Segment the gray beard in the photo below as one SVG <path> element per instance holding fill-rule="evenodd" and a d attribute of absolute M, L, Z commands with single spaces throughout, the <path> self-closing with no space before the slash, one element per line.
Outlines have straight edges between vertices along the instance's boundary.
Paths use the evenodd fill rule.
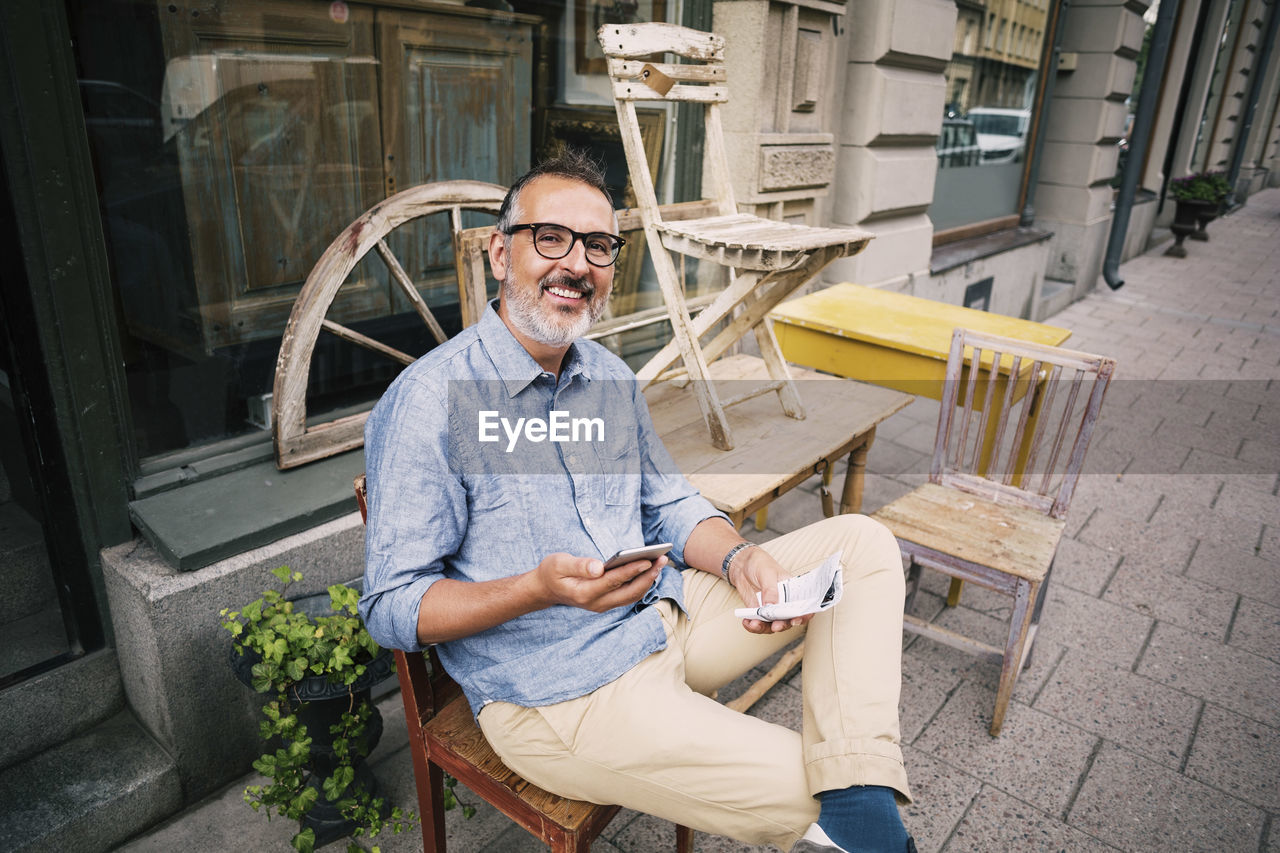
<path fill-rule="evenodd" d="M 545 346 L 564 347 L 585 335 L 602 314 L 605 306 L 604 300 L 594 304 L 595 290 L 584 296 L 587 303 L 587 310 L 577 315 L 573 321 L 568 323 L 558 323 L 554 320 L 560 312 L 556 310 L 547 311 L 539 305 L 542 288 L 549 284 L 568 284 L 573 280 L 558 276 L 548 276 L 538 282 L 538 290 L 523 290 L 514 286 L 509 277 L 503 284 L 503 298 L 507 304 L 507 314 L 515 328 L 530 339 Z"/>

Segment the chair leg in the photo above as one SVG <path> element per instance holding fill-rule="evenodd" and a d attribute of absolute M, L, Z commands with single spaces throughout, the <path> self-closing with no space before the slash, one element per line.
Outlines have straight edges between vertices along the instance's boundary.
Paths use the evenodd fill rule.
<path fill-rule="evenodd" d="M 1010 623 L 1010 630 L 1003 656 L 1001 673 L 990 730 L 992 736 L 999 736 L 1021 664 L 1022 652 L 1027 636 L 1033 610 L 1035 606 L 1039 585 L 1023 582 L 1019 586 L 1016 592 L 1013 612 Z"/>
<path fill-rule="evenodd" d="M 676 825 L 676 832 L 677 840 L 676 845 L 677 853 L 692 853 L 693 849 L 694 829 L 681 825 Z"/>
<path fill-rule="evenodd" d="M 906 593 L 904 603 L 904 612 L 909 612 L 912 608 L 914 600 L 919 588 L 922 569 L 920 565 L 912 558 L 908 558 L 909 562 L 906 572 Z"/>
<path fill-rule="evenodd" d="M 753 331 L 762 358 L 765 362 L 771 378 L 784 381 L 784 385 L 776 391 L 784 412 L 788 417 L 803 420 L 806 414 L 782 353 L 770 320 L 766 319 L 754 327 Z"/>
<path fill-rule="evenodd" d="M 592 838 L 581 835 L 575 832 L 571 833 L 566 832 L 557 835 L 549 840 L 549 848 L 552 853 L 589 853 L 591 846 Z"/>
<path fill-rule="evenodd" d="M 446 850 L 445 833 L 445 813 L 443 799 L 443 771 L 437 765 L 427 763 L 428 786 L 425 791 L 419 786 L 419 803 L 424 853 L 442 853 Z"/>
<path fill-rule="evenodd" d="M 1044 604 L 1047 598 L 1049 581 L 1052 576 L 1053 566 L 1052 560 L 1037 594 L 1035 605 L 1032 611 L 1031 621 L 1022 658 L 1022 670 L 1029 668 L 1034 650 L 1034 642 L 1038 629 Z"/>

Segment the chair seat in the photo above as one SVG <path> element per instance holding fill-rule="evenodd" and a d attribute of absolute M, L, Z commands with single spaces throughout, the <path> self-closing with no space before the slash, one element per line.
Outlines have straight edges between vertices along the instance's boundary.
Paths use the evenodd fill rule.
<path fill-rule="evenodd" d="M 872 235 L 858 228 L 813 227 L 766 219 L 744 213 L 678 221 L 656 223 L 668 250 L 713 261 L 740 269 L 765 270 L 786 269 L 806 255 L 820 249 L 837 248 L 839 257 L 855 254 L 868 243 Z"/>
<path fill-rule="evenodd" d="M 1044 581 L 1065 526 L 1065 520 L 1052 518 L 1034 510 L 994 502 L 969 493 L 930 482 L 877 510 L 872 516 L 886 525 L 899 539 L 988 568 L 1033 582 Z"/>
<path fill-rule="evenodd" d="M 599 805 L 558 796 L 530 783 L 508 768 L 491 748 L 474 718 L 465 698 L 458 698 L 448 704 L 422 727 L 431 760 L 456 776 L 469 787 L 483 786 L 486 777 L 492 782 L 487 791 L 476 790 L 477 794 L 517 821 L 529 810 L 554 822 L 570 832 L 584 832 L 607 823 L 620 808 L 615 805 Z M 518 813 L 513 813 L 493 793 L 503 794 L 521 802 Z M 460 764 L 471 772 L 460 773 L 456 765 Z"/>

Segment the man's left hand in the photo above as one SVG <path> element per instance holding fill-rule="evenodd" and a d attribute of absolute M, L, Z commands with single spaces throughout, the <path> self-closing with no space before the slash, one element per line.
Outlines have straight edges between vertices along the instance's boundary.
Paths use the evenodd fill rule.
<path fill-rule="evenodd" d="M 751 547 L 740 551 L 734 558 L 730 567 L 730 580 L 738 591 L 747 607 L 757 608 L 763 600 L 764 604 L 778 603 L 778 583 L 790 577 L 777 561 L 761 547 Z M 776 633 L 803 625 L 811 619 L 813 613 L 787 620 L 764 621 L 757 619 L 743 619 L 743 627 L 750 632 L 760 634 Z"/>

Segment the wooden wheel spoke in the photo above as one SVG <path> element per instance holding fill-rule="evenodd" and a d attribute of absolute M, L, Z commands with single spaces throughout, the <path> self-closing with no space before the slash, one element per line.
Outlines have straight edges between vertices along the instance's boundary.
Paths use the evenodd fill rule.
<path fill-rule="evenodd" d="M 403 267 L 387 245 L 384 239 L 379 239 L 375 247 L 378 254 L 386 265 L 394 280 L 416 311 L 426 324 L 437 343 L 444 343 L 447 338 L 442 328 L 432 313 Z"/>
<path fill-rule="evenodd" d="M 321 325 L 323 329 L 343 339 L 384 355 L 407 366 L 415 361 L 415 357 L 378 341 L 331 320 L 325 319 Z"/>

